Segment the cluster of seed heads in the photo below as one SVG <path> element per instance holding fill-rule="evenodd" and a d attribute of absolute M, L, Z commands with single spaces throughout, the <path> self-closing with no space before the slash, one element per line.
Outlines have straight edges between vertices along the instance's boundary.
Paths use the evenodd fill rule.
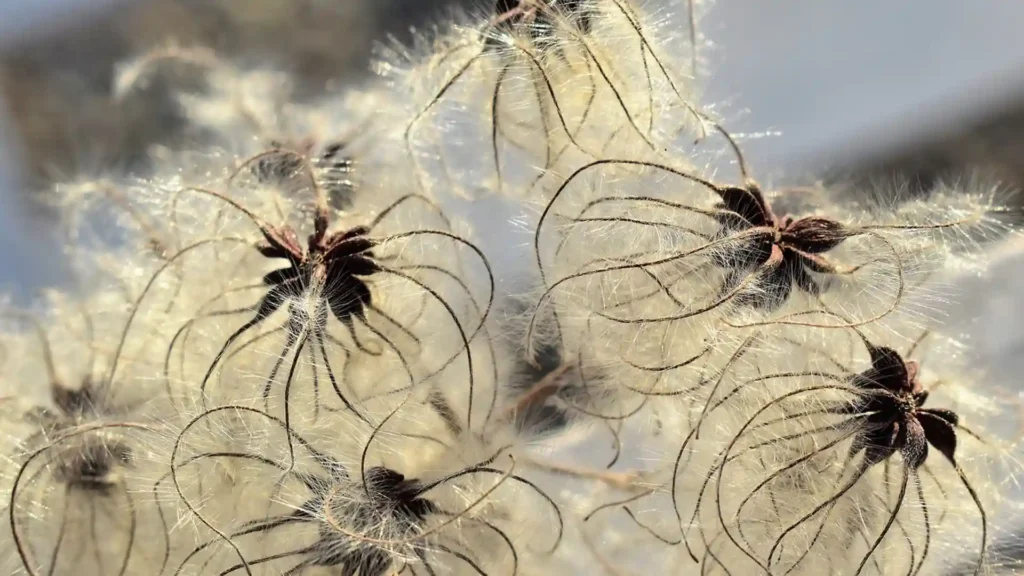
<path fill-rule="evenodd" d="M 170 92 L 151 95 L 195 128 L 189 147 L 152 147 L 140 172 L 68 180 L 53 187 L 79 286 L 0 313 L 0 427 L 6 439 L 0 474 L 6 506 L 0 570 L 29 575 L 273 575 L 766 574 L 989 574 L 1014 567 L 991 543 L 1017 506 L 1016 400 L 989 381 L 942 312 L 956 303 L 955 278 L 987 272 L 991 245 L 1015 237 L 1016 215 L 998 186 L 973 178 L 914 198 L 832 187 L 765 189 L 755 179 L 736 137 L 700 102 L 702 5 L 694 0 L 499 0 L 487 9 L 459 16 L 408 46 L 381 45 L 372 82 L 299 99 L 286 72 L 240 67 L 201 47 L 162 49 L 125 65 L 115 84 L 121 96 L 151 85 Z M 470 227 L 459 218 L 459 206 L 496 196 L 513 205 L 533 240 Z M 504 268 L 519 259 L 532 264 L 528 278 L 508 279 Z M 176 88 L 181 65 L 205 79 Z M 739 168 L 739 185 L 717 173 L 729 163 Z"/>

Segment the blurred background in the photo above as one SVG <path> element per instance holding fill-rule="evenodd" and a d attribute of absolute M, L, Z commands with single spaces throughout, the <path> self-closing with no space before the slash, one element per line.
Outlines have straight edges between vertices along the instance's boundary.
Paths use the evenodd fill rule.
<path fill-rule="evenodd" d="M 1017 188 L 1024 184 L 1024 168 L 1017 160 L 1024 151 L 1019 128 L 1024 125 L 1024 37 L 1017 32 L 1024 21 L 1024 3 L 995 0 L 901 0 L 777 0 L 727 0 L 709 7 L 699 29 L 707 42 L 701 54 L 707 87 L 705 99 L 731 130 L 756 137 L 745 148 L 760 179 L 796 181 L 839 179 L 864 183 L 902 181 L 913 187 L 928 187 L 934 180 L 979 170 Z M 487 0 L 3 0 L 0 4 L 0 245 L 0 283 L 20 299 L 30 299 L 39 287 L 63 282 L 64 274 L 56 243 L 49 233 L 47 210 L 37 200 L 51 181 L 106 169 L 133 170 L 153 142 L 174 142 L 177 120 L 131 100 L 117 100 L 111 95 L 115 65 L 171 40 L 183 46 L 205 45 L 238 62 L 261 62 L 294 73 L 302 96 L 313 96 L 325 86 L 364 79 L 374 41 L 390 35 L 409 42 L 412 26 L 429 26 L 458 4 L 490 11 Z"/>

